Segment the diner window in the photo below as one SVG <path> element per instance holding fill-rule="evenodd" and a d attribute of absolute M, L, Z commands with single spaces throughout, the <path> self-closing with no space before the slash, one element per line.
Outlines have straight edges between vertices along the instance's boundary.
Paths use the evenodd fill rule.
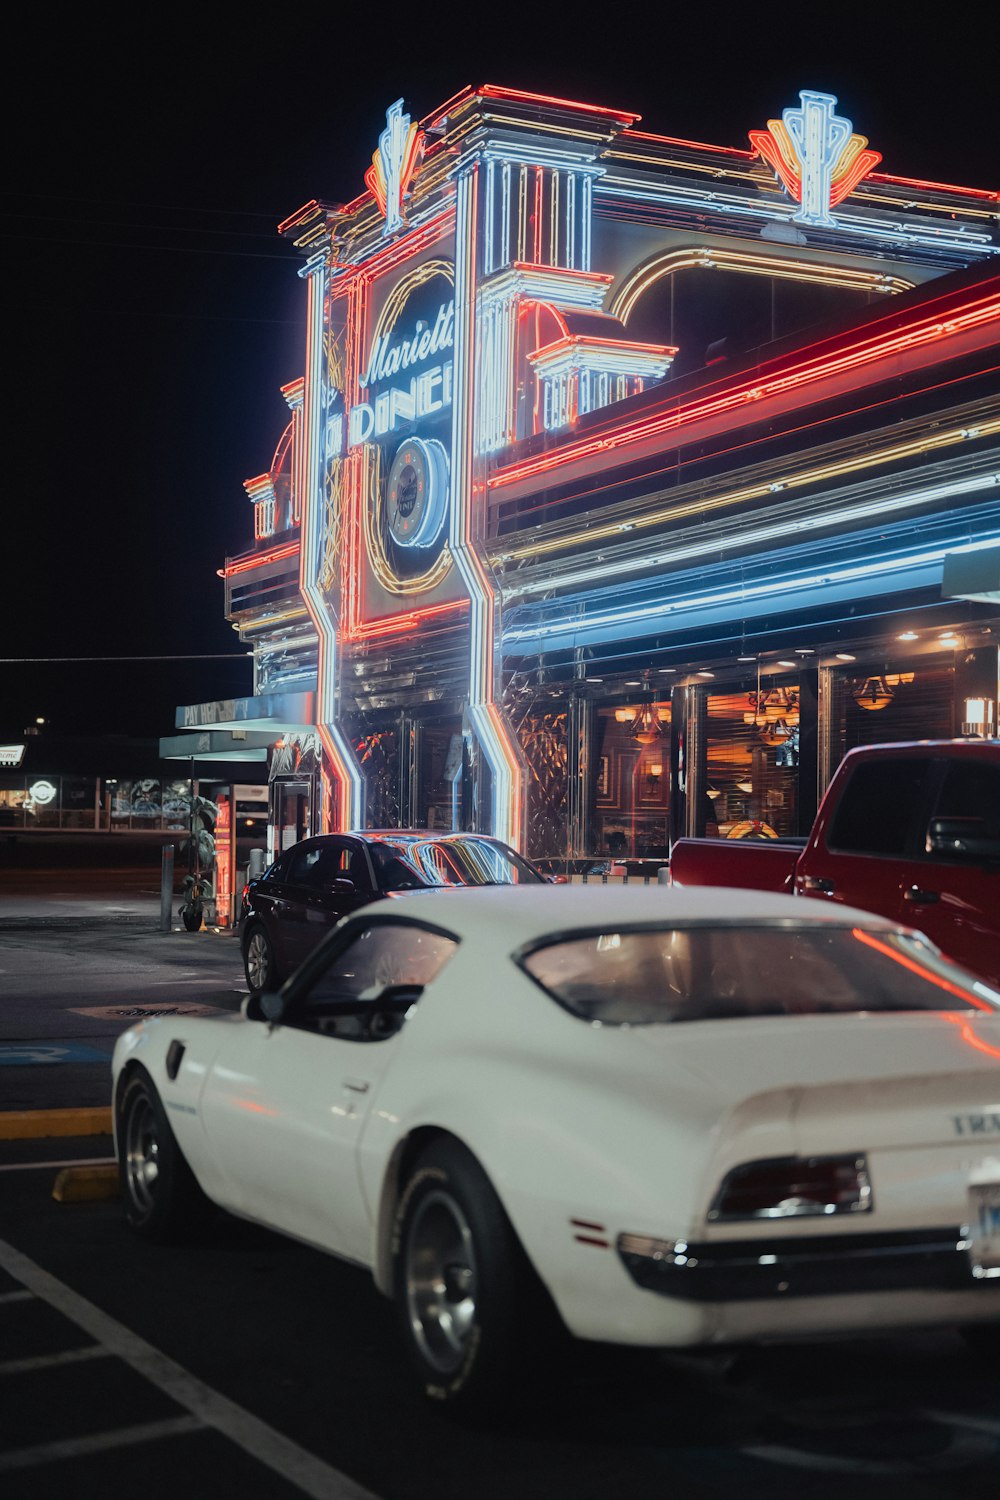
<path fill-rule="evenodd" d="M 593 792 L 594 847 L 591 852 L 608 858 L 666 860 L 669 852 L 670 737 L 671 709 L 669 699 L 661 698 L 644 683 L 644 691 L 625 703 L 598 711 L 595 741 Z"/>
<path fill-rule="evenodd" d="M 954 667 L 951 659 L 926 657 L 851 668 L 834 674 L 832 688 L 831 737 L 831 766 L 836 766 L 848 751 L 858 746 L 890 742 L 949 738 L 953 735 Z"/>
<path fill-rule="evenodd" d="M 797 818 L 800 700 L 795 678 L 768 677 L 739 692 L 707 692 L 705 702 L 704 752 L 701 794 L 694 813 L 695 833 L 734 839 L 769 839 L 797 835 Z"/>

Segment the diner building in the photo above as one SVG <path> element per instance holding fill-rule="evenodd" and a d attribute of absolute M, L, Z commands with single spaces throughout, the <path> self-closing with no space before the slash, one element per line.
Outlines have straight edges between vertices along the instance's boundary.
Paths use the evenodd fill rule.
<path fill-rule="evenodd" d="M 224 563 L 225 612 L 255 658 L 252 698 L 183 707 L 163 752 L 189 759 L 191 735 L 214 744 L 235 731 L 269 753 L 271 850 L 323 829 L 402 826 L 485 830 L 558 869 L 606 856 L 662 861 L 681 833 L 766 836 L 804 833 L 842 753 L 858 743 L 996 732 L 1000 625 L 1000 195 L 988 185 L 962 187 L 894 175 L 825 92 L 774 101 L 775 118 L 750 122 L 742 145 L 714 145 L 646 132 L 629 112 L 484 85 L 464 90 L 419 123 L 392 104 L 361 194 L 346 205 L 311 200 L 279 227 L 301 253 L 305 299 L 302 373 L 279 391 L 286 408 L 269 468 L 246 482 L 253 539 Z"/>

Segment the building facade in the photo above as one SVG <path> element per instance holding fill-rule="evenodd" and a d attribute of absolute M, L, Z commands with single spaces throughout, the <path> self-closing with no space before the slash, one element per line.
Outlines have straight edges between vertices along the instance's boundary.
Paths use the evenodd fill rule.
<path fill-rule="evenodd" d="M 178 710 L 177 755 L 189 733 L 232 734 L 269 746 L 272 850 L 323 828 L 410 826 L 480 828 L 560 867 L 604 855 L 662 860 L 680 833 L 793 834 L 807 830 L 819 796 L 844 751 L 859 742 L 995 732 L 1000 631 L 1000 239 L 997 192 L 891 177 L 831 96 L 806 90 L 737 149 L 649 134 L 627 113 L 485 85 L 464 91 L 417 125 L 394 103 L 360 196 L 344 206 L 312 200 L 279 227 L 302 253 L 307 302 L 302 377 L 281 390 L 289 415 L 268 471 L 248 481 L 254 542 L 224 566 L 227 616 L 254 654 L 254 697 Z"/>

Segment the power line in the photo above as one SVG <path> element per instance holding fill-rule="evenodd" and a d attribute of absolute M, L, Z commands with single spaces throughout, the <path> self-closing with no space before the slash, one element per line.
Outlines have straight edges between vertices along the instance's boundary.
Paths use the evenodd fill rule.
<path fill-rule="evenodd" d="M 253 656 L 253 651 L 243 653 L 133 656 L 68 656 L 0 658 L 0 665 L 27 664 L 54 664 L 165 661 L 171 662 L 190 661 L 246 661 Z"/>

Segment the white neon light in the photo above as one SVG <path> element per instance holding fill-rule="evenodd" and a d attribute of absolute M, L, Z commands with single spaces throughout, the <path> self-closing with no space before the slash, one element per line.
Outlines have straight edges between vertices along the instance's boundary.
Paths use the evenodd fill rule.
<path fill-rule="evenodd" d="M 784 109 L 782 118 L 797 152 L 801 174 L 801 209 L 793 217 L 797 222 L 825 226 L 835 224 L 830 208 L 833 175 L 844 147 L 853 133 L 853 123 L 833 111 L 838 99 L 829 94 L 803 89 L 800 93 L 801 107 Z"/>
<path fill-rule="evenodd" d="M 505 739 L 502 722 L 493 701 L 494 600 L 468 530 L 467 498 L 472 481 L 472 415 L 475 318 L 475 176 L 470 172 L 459 177 L 456 187 L 455 250 L 455 400 L 453 405 L 450 548 L 470 599 L 470 651 L 469 718 L 493 777 L 493 829 L 497 837 L 516 846 L 520 837 L 520 794 L 513 748 Z"/>
<path fill-rule="evenodd" d="M 618 560 L 605 558 L 599 565 L 520 584 L 513 577 L 504 592 L 505 599 L 577 586 L 599 579 L 606 579 L 717 553 L 733 547 L 745 548 L 759 543 L 904 510 L 959 494 L 968 494 L 996 487 L 1000 482 L 1000 472 L 994 471 L 982 476 L 938 485 L 889 498 L 881 497 L 868 502 L 810 517 L 749 529 L 741 526 L 726 536 L 671 549 Z"/>
<path fill-rule="evenodd" d="M 976 552 L 996 545 L 1000 538 L 999 532 L 966 546 L 949 545 L 919 553 L 900 553 L 871 563 L 860 563 L 824 572 L 799 575 L 789 574 L 765 584 L 752 585 L 701 595 L 682 597 L 672 601 L 659 600 L 629 609 L 590 613 L 560 620 L 546 620 L 544 626 L 519 627 L 504 633 L 504 644 L 539 636 L 542 630 L 547 639 L 574 633 L 583 627 L 589 630 L 633 623 L 650 617 L 685 613 L 697 609 L 712 608 L 801 590 L 826 588 L 839 583 L 931 566 L 942 562 L 946 555 L 958 552 Z"/>
<path fill-rule="evenodd" d="M 607 198 L 654 202 L 690 210 L 714 209 L 721 213 L 741 215 L 758 220 L 793 220 L 795 206 L 776 202 L 755 203 L 726 192 L 692 187 L 685 189 L 647 184 L 640 188 L 627 179 L 606 176 L 597 186 L 598 195 Z M 960 251 L 964 254 L 974 250 L 987 255 L 1000 255 L 1000 245 L 993 244 L 988 234 L 966 225 L 935 226 L 930 224 L 914 226 L 869 218 L 855 211 L 838 210 L 834 233 L 848 233 L 902 244 Z"/>
<path fill-rule="evenodd" d="M 342 819 L 345 827 L 364 827 L 364 783 L 352 751 L 335 721 L 338 644 L 335 617 L 318 583 L 327 518 L 320 459 L 323 442 L 323 382 L 325 363 L 323 344 L 324 278 L 322 258 L 317 258 L 308 281 L 306 368 L 303 408 L 304 423 L 303 512 L 301 527 L 300 592 L 319 636 L 317 672 L 316 717 L 321 739 L 328 739 L 347 774 L 343 800 Z"/>

